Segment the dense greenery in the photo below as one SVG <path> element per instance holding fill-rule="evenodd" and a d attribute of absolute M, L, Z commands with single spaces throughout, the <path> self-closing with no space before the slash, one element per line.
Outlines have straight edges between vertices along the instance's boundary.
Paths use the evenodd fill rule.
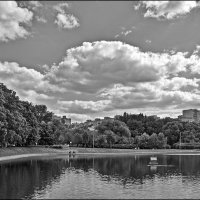
<path fill-rule="evenodd" d="M 21 101 L 14 91 L 10 90 L 4 85 L 0 83 L 0 146 L 5 147 L 9 145 L 14 146 L 46 145 L 72 143 L 72 145 L 90 147 L 95 146 L 95 147 L 118 148 L 177 148 L 180 142 L 180 136 L 181 138 L 182 146 L 186 146 L 188 148 L 192 146 L 200 146 L 200 124 L 193 122 L 181 122 L 176 119 L 169 118 L 169 117 L 161 119 L 154 116 L 146 116 L 142 114 L 129 114 L 125 113 L 120 116 L 116 116 L 115 119 L 106 119 L 102 120 L 97 124 L 93 121 L 77 124 L 73 124 L 69 126 L 62 123 L 62 121 L 54 117 L 53 113 L 48 111 L 46 105 L 34 105 L 26 101 Z"/>
<path fill-rule="evenodd" d="M 1 84 L 0 87 L 0 145 L 6 147 L 7 145 L 24 146 L 40 144 L 52 144 L 58 142 L 59 138 L 57 132 L 59 131 L 56 120 L 52 120 L 53 113 L 47 111 L 47 107 L 44 105 L 35 105 L 35 106 L 28 102 L 24 101 L 20 101 L 15 92 L 11 90 L 7 89 L 5 85 Z"/>

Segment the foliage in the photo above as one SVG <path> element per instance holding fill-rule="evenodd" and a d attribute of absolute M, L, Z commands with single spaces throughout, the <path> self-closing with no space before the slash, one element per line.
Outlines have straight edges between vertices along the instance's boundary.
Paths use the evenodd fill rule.
<path fill-rule="evenodd" d="M 183 128 L 182 124 L 179 122 L 173 121 L 175 122 L 169 122 L 165 125 L 163 127 L 163 132 L 165 136 L 166 138 L 167 136 L 168 141 L 167 141 L 169 145 L 173 145 L 175 143 L 179 141 L 180 137 L 180 133 L 182 132 Z"/>
<path fill-rule="evenodd" d="M 176 149 L 177 144 L 184 143 L 185 148 L 191 148 L 194 143 L 197 147 L 200 142 L 200 123 L 192 122 L 181 122 L 168 117 L 161 119 L 154 116 L 148 116 L 141 114 L 129 114 L 125 112 L 123 115 L 119 115 L 112 119 L 107 119 L 101 120 L 101 123 L 97 125 L 92 124 L 92 120 L 88 125 L 87 123 L 75 124 L 68 126 L 62 123 L 62 121 L 53 117 L 53 113 L 48 111 L 47 107 L 44 105 L 33 105 L 32 103 L 25 101 L 21 101 L 14 91 L 7 88 L 4 84 L 0 84 L 0 147 L 7 147 L 8 145 L 15 146 L 44 145 L 52 145 L 69 144 L 71 143 L 78 146 L 92 147 L 94 142 L 94 147 L 119 148 L 133 148 L 137 147 L 142 148 L 166 148 L 175 147 Z"/>
<path fill-rule="evenodd" d="M 19 97 L 16 96 L 16 92 L 8 89 L 4 84 L 0 84 L 0 145 L 5 147 L 8 145 L 23 146 L 28 145 L 37 144 L 38 140 L 41 138 L 42 130 L 41 122 L 45 121 L 45 124 L 52 119 L 52 113 L 47 111 L 46 105 L 35 105 L 35 106 L 28 102 L 19 100 Z"/>
<path fill-rule="evenodd" d="M 123 136 L 126 137 L 130 137 L 131 135 L 131 133 L 128 127 L 125 123 L 118 120 L 103 120 L 100 125 L 97 126 L 97 129 L 100 134 L 104 134 L 105 131 L 109 130 L 116 134 L 117 135 L 121 137 Z"/>
<path fill-rule="evenodd" d="M 114 132 L 111 131 L 111 130 L 107 130 L 103 133 L 105 133 L 107 142 L 110 146 L 111 148 L 113 144 L 115 144 L 117 138 L 116 137 L 114 133 Z"/>
<path fill-rule="evenodd" d="M 95 142 L 95 146 L 99 147 L 103 147 L 106 143 L 107 145 L 106 135 L 101 135 L 97 136 L 97 138 Z"/>

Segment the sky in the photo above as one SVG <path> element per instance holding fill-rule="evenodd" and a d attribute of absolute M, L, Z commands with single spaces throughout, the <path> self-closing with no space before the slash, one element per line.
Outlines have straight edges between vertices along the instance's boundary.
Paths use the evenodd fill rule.
<path fill-rule="evenodd" d="M 60 116 L 65 115 L 73 120 L 71 122 L 81 122 L 86 120 L 108 116 L 112 117 L 125 112 L 134 114 L 143 113 L 147 115 L 157 115 L 161 117 L 176 117 L 181 114 L 183 109 L 195 108 L 200 109 L 200 7 L 200 1 L 17 1 L 0 1 L 0 81 L 9 88 L 16 91 L 21 100 L 29 101 L 35 104 L 46 104 L 49 110 Z"/>

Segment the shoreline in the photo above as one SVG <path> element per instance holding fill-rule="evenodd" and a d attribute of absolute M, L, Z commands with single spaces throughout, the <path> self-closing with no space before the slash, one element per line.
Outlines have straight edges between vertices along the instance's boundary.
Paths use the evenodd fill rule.
<path fill-rule="evenodd" d="M 37 157 L 47 157 L 63 155 L 69 155 L 69 151 L 76 151 L 76 153 L 72 155 L 83 156 L 120 156 L 124 155 L 128 156 L 141 155 L 200 155 L 200 150 L 194 149 L 189 150 L 183 149 L 154 149 L 156 150 L 150 149 L 141 149 L 137 150 L 133 149 L 117 149 L 91 148 L 82 148 L 70 147 L 70 149 L 57 149 L 41 147 L 14 147 L 10 148 L 0 149 L 0 163 L 4 161 L 8 161 Z"/>

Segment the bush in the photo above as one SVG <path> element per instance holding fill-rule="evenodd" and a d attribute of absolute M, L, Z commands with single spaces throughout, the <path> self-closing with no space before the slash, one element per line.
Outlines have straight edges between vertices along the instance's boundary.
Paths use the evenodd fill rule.
<path fill-rule="evenodd" d="M 167 149 L 171 149 L 171 146 L 169 144 L 165 144 L 167 145 L 163 146 L 163 148 Z"/>
<path fill-rule="evenodd" d="M 132 144 L 115 144 L 111 147 L 113 148 L 126 149 L 135 149 L 136 147 L 136 145 Z"/>
<path fill-rule="evenodd" d="M 176 149 L 200 149 L 200 143 L 182 143 L 180 146 L 180 143 L 176 143 L 172 146 Z"/>
<path fill-rule="evenodd" d="M 58 149 L 62 149 L 63 147 L 60 145 L 53 145 L 52 148 Z"/>
<path fill-rule="evenodd" d="M 134 144 L 113 144 L 112 147 L 114 149 L 135 149 L 136 147 L 136 145 Z M 105 144 L 101 146 L 97 145 L 94 146 L 97 148 L 110 148 L 110 145 L 109 144 Z"/>

